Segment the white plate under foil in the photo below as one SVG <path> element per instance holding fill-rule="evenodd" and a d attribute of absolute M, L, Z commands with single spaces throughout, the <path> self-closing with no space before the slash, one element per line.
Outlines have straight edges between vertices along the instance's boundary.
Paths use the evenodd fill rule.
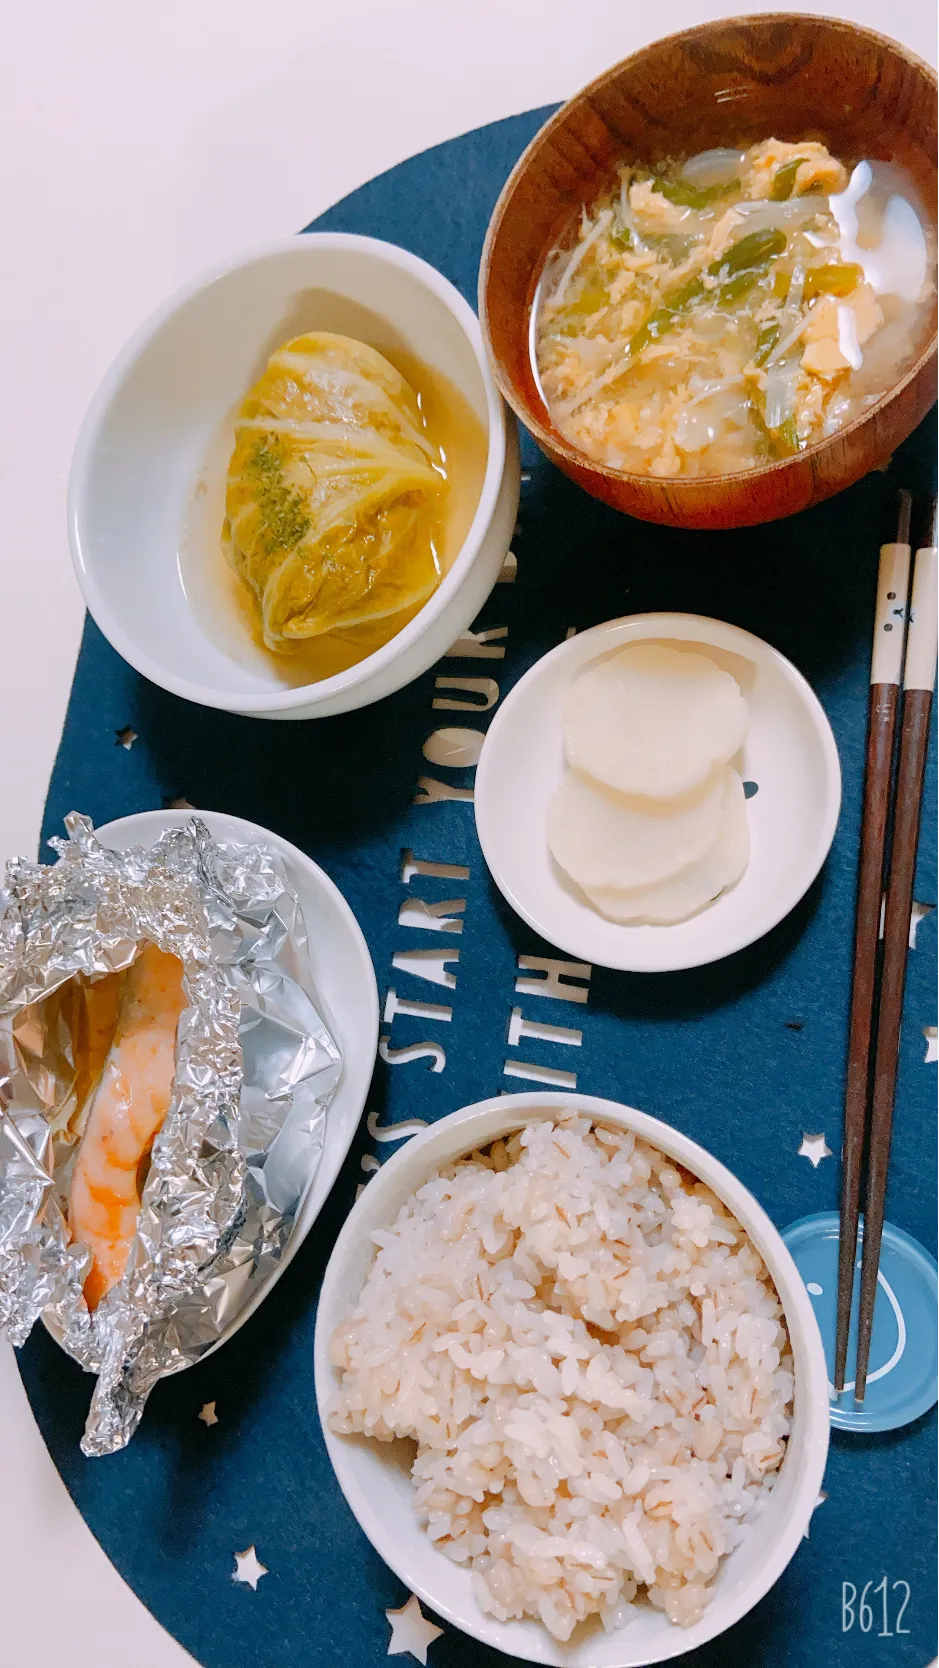
<path fill-rule="evenodd" d="M 835 741 L 826 715 L 810 686 L 792 664 L 766 642 L 730 624 L 689 614 L 665 613 L 630 616 L 599 625 L 567 640 L 538 661 L 507 696 L 488 730 L 475 776 L 476 825 L 483 853 L 496 883 L 514 910 L 548 942 L 592 965 L 637 972 L 671 971 L 706 964 L 730 955 L 763 936 L 792 910 L 821 870 L 834 836 L 841 802 L 841 773 Z M 733 762 L 746 783 L 751 852 L 747 869 L 738 883 L 690 919 L 673 925 L 623 925 L 602 917 L 555 863 L 546 844 L 546 807 L 565 770 L 561 713 L 568 688 L 581 667 L 639 639 L 686 644 L 700 649 L 737 678 L 750 710 L 750 735 Z"/>

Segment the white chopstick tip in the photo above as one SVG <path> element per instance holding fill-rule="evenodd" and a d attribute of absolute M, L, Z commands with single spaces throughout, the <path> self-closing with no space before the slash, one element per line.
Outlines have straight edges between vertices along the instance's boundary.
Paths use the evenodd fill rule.
<path fill-rule="evenodd" d="M 937 638 L 939 634 L 939 553 L 934 545 L 917 550 L 914 565 L 911 610 L 903 677 L 904 689 L 908 691 L 918 690 L 932 692 L 936 677 L 937 655 Z"/>
<path fill-rule="evenodd" d="M 889 543 L 881 547 L 878 578 L 870 680 L 872 684 L 899 684 L 901 680 L 910 572 L 910 547 L 908 543 Z"/>

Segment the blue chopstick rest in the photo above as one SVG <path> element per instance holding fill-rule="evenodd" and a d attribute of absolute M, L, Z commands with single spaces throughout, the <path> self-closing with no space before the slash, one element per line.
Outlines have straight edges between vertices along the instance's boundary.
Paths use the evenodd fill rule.
<path fill-rule="evenodd" d="M 854 1401 L 853 1374 L 857 1343 L 857 1310 L 863 1234 L 863 1216 L 858 1237 L 852 1319 L 848 1351 L 848 1373 L 844 1391 L 836 1398 L 832 1384 L 835 1345 L 839 1216 L 832 1212 L 807 1216 L 790 1225 L 782 1235 L 810 1295 L 822 1335 L 828 1367 L 832 1426 L 864 1434 L 896 1429 L 917 1419 L 935 1404 L 939 1390 L 939 1326 L 936 1319 L 939 1276 L 935 1259 L 912 1237 L 890 1224 L 884 1225 L 867 1390 L 863 1403 Z"/>

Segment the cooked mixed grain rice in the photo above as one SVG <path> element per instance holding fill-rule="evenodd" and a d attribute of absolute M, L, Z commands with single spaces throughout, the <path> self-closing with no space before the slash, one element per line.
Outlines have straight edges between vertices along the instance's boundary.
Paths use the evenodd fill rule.
<path fill-rule="evenodd" d="M 471 1569 L 478 1603 L 500 1621 L 534 1615 L 561 1641 L 593 1613 L 611 1630 L 628 1622 L 635 1600 L 647 1599 L 684 1627 L 700 1619 L 721 1559 L 746 1535 L 783 1460 L 793 1392 L 792 1363 L 780 1305 L 767 1270 L 744 1230 L 706 1187 L 646 1142 L 576 1115 L 532 1124 L 513 1137 L 447 1167 L 412 1195 L 391 1228 L 373 1235 L 378 1249 L 356 1309 L 333 1336 L 332 1360 L 341 1371 L 341 1394 L 329 1421 L 335 1431 L 416 1440 L 414 1508 L 442 1554 Z"/>

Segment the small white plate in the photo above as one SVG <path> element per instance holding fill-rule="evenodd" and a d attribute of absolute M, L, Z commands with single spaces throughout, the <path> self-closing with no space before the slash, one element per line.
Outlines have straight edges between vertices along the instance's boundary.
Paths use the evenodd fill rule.
<path fill-rule="evenodd" d="M 265 1285 L 239 1313 L 212 1349 L 218 1349 L 245 1323 L 289 1263 L 315 1222 L 346 1156 L 362 1114 L 371 1079 L 377 1047 L 379 1015 L 378 994 L 374 970 L 364 936 L 348 903 L 324 871 L 300 850 L 271 831 L 236 817 L 210 811 L 145 811 L 96 828 L 98 841 L 114 849 L 153 845 L 167 828 L 184 827 L 194 813 L 201 817 L 216 840 L 245 844 L 262 843 L 280 856 L 299 899 L 307 929 L 313 986 L 343 1055 L 342 1073 L 327 1114 L 324 1146 L 319 1165 L 297 1215 L 295 1226 L 278 1264 Z"/>
<path fill-rule="evenodd" d="M 766 934 L 797 904 L 820 870 L 833 840 L 841 801 L 841 773 L 835 741 L 825 713 L 809 685 L 789 661 L 762 640 L 732 625 L 694 615 L 665 613 L 632 616 L 599 625 L 566 641 L 538 661 L 507 696 L 489 729 L 475 776 L 475 808 L 478 837 L 492 877 L 514 910 L 547 941 L 592 965 L 637 972 L 671 971 L 706 964 L 732 954 Z M 747 807 L 751 841 L 750 862 L 740 881 L 697 915 L 676 925 L 621 925 L 601 917 L 553 861 L 544 835 L 547 804 L 565 771 L 561 711 L 569 684 L 584 665 L 638 639 L 686 643 L 699 648 L 736 677 L 751 710 L 748 742 L 732 762 L 749 785 Z"/>

